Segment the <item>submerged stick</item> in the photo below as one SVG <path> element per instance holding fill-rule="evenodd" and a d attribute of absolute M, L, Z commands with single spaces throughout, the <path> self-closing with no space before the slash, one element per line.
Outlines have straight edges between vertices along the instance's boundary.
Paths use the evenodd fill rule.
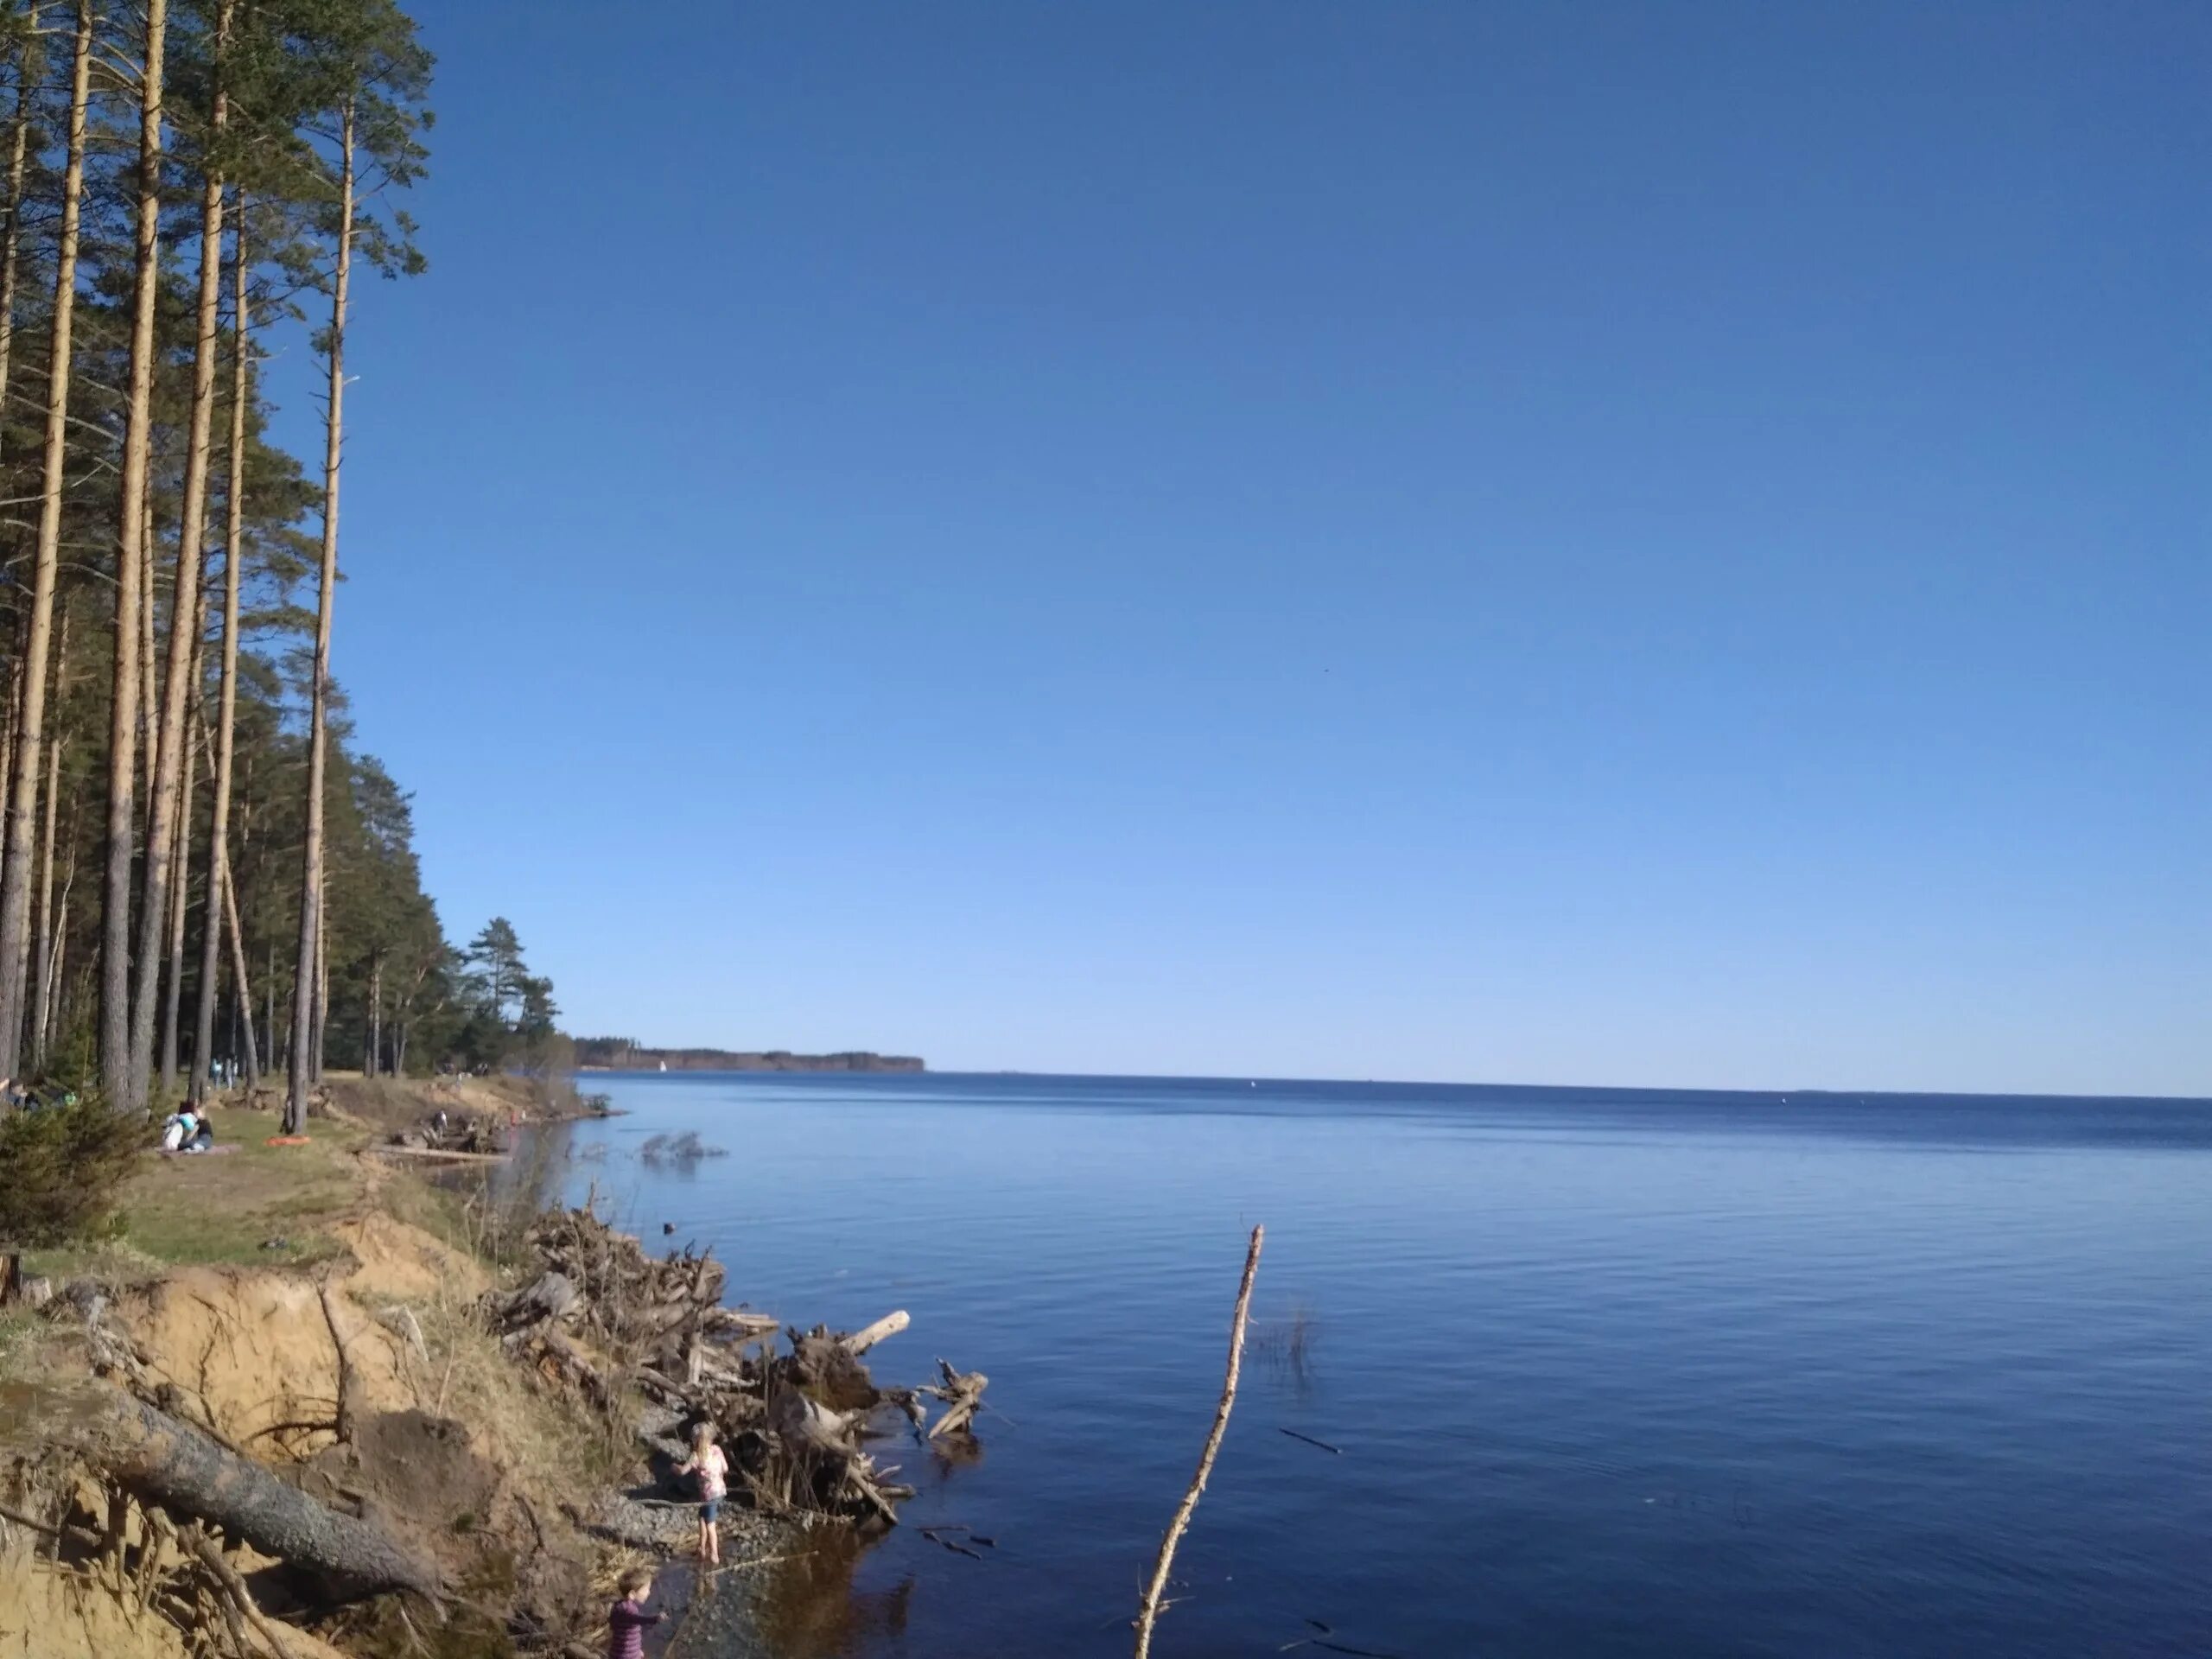
<path fill-rule="evenodd" d="M 1148 1659 L 1152 1635 L 1179 1541 L 1187 1528 L 1209 1477 L 1225 1433 L 1236 1392 L 1251 1294 L 1262 1245 L 1265 1227 L 1255 1225 L 1252 1231 L 1233 1318 L 1224 1383 L 1212 1425 L 1192 1482 L 1172 1519 L 1143 1598 L 1137 1624 L 1134 1659 Z"/>

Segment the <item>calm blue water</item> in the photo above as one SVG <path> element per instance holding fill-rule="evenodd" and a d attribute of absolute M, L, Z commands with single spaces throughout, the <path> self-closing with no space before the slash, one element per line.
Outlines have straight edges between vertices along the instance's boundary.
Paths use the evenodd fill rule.
<path fill-rule="evenodd" d="M 914 1327 L 877 1351 L 880 1377 L 920 1382 L 938 1354 L 992 1376 L 981 1461 L 958 1468 L 887 1447 L 922 1491 L 907 1518 L 968 1524 L 999 1541 L 982 1563 L 936 1549 L 908 1527 L 860 1561 L 851 1595 L 781 1618 L 791 1655 L 956 1656 L 1125 1654 L 1139 1585 L 1210 1423 L 1247 1228 L 1268 1227 L 1255 1306 L 1256 1354 L 1211 1485 L 1178 1560 L 1184 1599 L 1161 1622 L 1160 1656 L 1267 1656 L 1307 1636 L 1386 1656 L 2197 1656 L 2212 1644 L 2212 1104 L 1720 1095 L 1026 1077 L 616 1077 L 593 1082 L 633 1116 L 576 1128 L 574 1175 L 656 1242 L 666 1220 L 730 1262 L 734 1294 L 791 1322 L 855 1325 L 903 1306 Z M 646 1167 L 639 1140 L 686 1128 L 732 1153 L 685 1173 Z M 1276 1353 L 1300 1314 L 1310 1332 L 1303 1368 Z M 1334 1456 L 1280 1433 L 1287 1427 L 1342 1447 Z"/>

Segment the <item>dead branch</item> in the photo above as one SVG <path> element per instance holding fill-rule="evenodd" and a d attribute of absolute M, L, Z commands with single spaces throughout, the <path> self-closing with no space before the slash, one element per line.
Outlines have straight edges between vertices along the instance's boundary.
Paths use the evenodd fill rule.
<path fill-rule="evenodd" d="M 249 1588 L 203 1529 L 191 1529 L 186 1545 L 191 1555 L 210 1573 L 237 1614 L 253 1627 L 278 1659 L 289 1659 L 290 1650 L 255 1603 Z"/>
<path fill-rule="evenodd" d="M 943 1378 L 942 1385 L 926 1385 L 915 1391 L 946 1402 L 947 1408 L 927 1434 L 932 1440 L 951 1433 L 969 1430 L 971 1421 L 982 1407 L 982 1396 L 988 1383 L 988 1377 L 981 1372 L 960 1374 L 941 1357 L 938 1361 Z"/>
<path fill-rule="evenodd" d="M 335 1352 L 336 1398 L 335 1406 L 335 1432 L 340 1443 L 354 1445 L 359 1392 L 346 1336 L 341 1332 L 327 1281 L 317 1284 L 317 1294 Z"/>
<path fill-rule="evenodd" d="M 848 1354 L 856 1357 L 864 1353 L 878 1343 L 908 1328 L 911 1322 L 909 1314 L 904 1309 L 893 1312 L 861 1330 L 841 1338 L 841 1344 Z"/>
<path fill-rule="evenodd" d="M 1263 1243 L 1264 1227 L 1255 1225 L 1252 1231 L 1232 1322 L 1224 1383 L 1212 1425 L 1192 1482 L 1171 1520 L 1141 1603 L 1135 1647 L 1135 1659 L 1147 1659 L 1154 1629 L 1178 1543 L 1186 1529 L 1206 1484 L 1227 1427 L 1236 1397 L 1252 1291 Z"/>

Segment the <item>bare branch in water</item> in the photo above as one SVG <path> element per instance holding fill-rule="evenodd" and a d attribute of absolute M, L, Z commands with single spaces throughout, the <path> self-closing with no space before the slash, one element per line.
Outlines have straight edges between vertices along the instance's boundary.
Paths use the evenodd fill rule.
<path fill-rule="evenodd" d="M 1174 1515 L 1165 1536 L 1141 1607 L 1135 1648 L 1135 1659 L 1148 1659 L 1152 1633 L 1166 1586 L 1175 1549 L 1190 1522 L 1216 1459 L 1235 1402 L 1245 1338 L 1250 1300 L 1264 1236 L 1264 1227 L 1255 1225 L 1252 1231 L 1232 1322 L 1225 1379 L 1214 1421 L 1192 1482 Z"/>

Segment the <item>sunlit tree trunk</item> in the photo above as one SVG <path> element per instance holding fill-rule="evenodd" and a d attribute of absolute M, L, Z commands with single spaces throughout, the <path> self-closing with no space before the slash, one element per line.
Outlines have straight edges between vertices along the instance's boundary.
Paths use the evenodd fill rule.
<path fill-rule="evenodd" d="M 204 614 L 200 604 L 217 368 L 221 342 L 219 327 L 225 196 L 220 173 L 211 166 L 203 182 L 193 388 L 165 677 L 161 693 L 149 830 L 144 861 L 132 1034 L 134 1076 L 143 1076 L 151 1066 L 156 1033 L 156 998 L 164 960 L 181 950 L 181 872 L 188 865 L 178 851 L 189 839 L 180 824 L 190 795 L 179 783 L 188 765 L 187 702 L 194 693 Z M 212 143 L 219 145 L 227 124 L 227 98 L 221 77 L 235 0 L 223 0 L 217 11 L 209 125 Z M 176 986 L 173 982 L 162 1007 L 167 1014 L 161 1073 L 165 1090 L 175 1083 Z M 165 932 L 175 942 L 172 953 L 162 950 Z M 172 889 L 180 899 L 171 915 Z"/>
<path fill-rule="evenodd" d="M 227 859 L 222 869 L 223 902 L 231 938 L 236 999 L 244 1035 L 242 1058 L 245 1082 L 249 1090 L 258 1086 L 262 1070 L 255 1029 L 255 1016 L 235 885 Z"/>
<path fill-rule="evenodd" d="M 325 1044 L 328 1003 L 327 906 L 324 892 L 317 891 L 316 961 L 313 995 L 311 1081 L 320 1085 L 325 1076 Z"/>
<path fill-rule="evenodd" d="M 188 908 L 188 881 L 180 878 L 168 893 L 166 971 L 162 988 L 163 1004 L 159 1037 L 159 1097 L 166 1102 L 175 1092 L 179 1065 L 178 1030 L 182 990 L 181 969 Z M 188 741 L 184 744 L 184 762 L 178 790 L 178 859 L 180 870 L 188 870 L 194 796 L 197 782 L 198 746 Z"/>
<path fill-rule="evenodd" d="M 214 754 L 214 791 L 210 829 L 209 864 L 191 1090 L 194 1100 L 204 1099 L 208 1087 L 208 1058 L 212 1052 L 219 954 L 226 916 L 232 940 L 238 999 L 245 1028 L 245 1057 L 249 1082 L 258 1079 L 252 1032 L 252 1009 L 232 886 L 228 842 L 235 742 L 246 421 L 250 396 L 251 314 L 248 293 L 245 200 L 241 195 L 232 253 L 233 342 L 226 504 L 226 519 L 219 706 Z"/>
<path fill-rule="evenodd" d="M 195 816 L 194 807 L 200 745 L 188 727 L 178 735 L 183 762 L 176 794 L 174 857 L 178 876 L 167 894 L 168 922 L 166 973 L 162 984 L 163 1006 L 160 1034 L 160 1098 L 166 1102 L 174 1093 L 177 1079 L 179 1025 L 181 1003 L 183 951 L 188 916 L 191 846 Z M 196 648 L 190 668 L 188 710 L 203 728 L 206 722 L 200 692 L 203 664 Z M 195 602 L 194 641 L 205 637 L 206 607 L 204 581 Z"/>
<path fill-rule="evenodd" d="M 0 861 L 0 1072 L 13 1075 L 20 1056 L 29 940 L 30 829 L 44 737 L 47 670 L 58 569 L 66 462 L 74 303 L 92 34 L 92 0 L 79 0 L 73 50 L 72 87 L 50 334 L 41 512 L 32 582 L 30 623 L 25 653 L 26 692 L 20 741 L 27 758 L 11 779 Z"/>
<path fill-rule="evenodd" d="M 51 1052 L 65 989 L 69 904 L 76 874 L 82 802 L 73 803 L 71 829 L 67 843 L 70 849 L 56 904 L 56 923 L 53 938 L 51 969 L 47 977 L 52 989 L 46 1001 L 41 1026 L 35 1036 L 41 1060 Z"/>
<path fill-rule="evenodd" d="M 137 645 L 142 606 L 151 600 L 142 589 L 156 316 L 162 134 L 162 83 L 167 0 L 146 0 L 143 69 L 141 84 L 138 183 L 129 391 L 118 504 L 118 586 L 103 909 L 99 1059 L 102 1077 L 118 1109 L 137 1112 L 144 1109 L 148 1076 L 134 1064 L 130 961 L 137 715 L 142 695 Z"/>
<path fill-rule="evenodd" d="M 137 797 L 144 816 L 140 844 L 150 832 L 156 801 L 150 783 L 158 760 L 158 678 L 156 670 L 157 570 L 155 550 L 158 544 L 151 491 L 151 454 L 149 446 L 148 491 L 140 543 L 139 685 Z"/>
<path fill-rule="evenodd" d="M 47 1058 L 55 965 L 54 856 L 60 791 L 60 769 L 66 740 L 58 735 L 48 747 L 48 769 L 42 810 L 41 863 L 35 950 L 35 988 L 31 1007 L 29 1049 L 33 1071 L 42 1070 Z M 70 615 L 66 607 L 61 613 L 52 697 L 58 707 L 67 684 Z"/>
<path fill-rule="evenodd" d="M 29 31 L 16 58 L 17 96 L 10 130 L 4 224 L 0 224 L 0 441 L 4 439 L 4 420 L 10 388 L 31 100 L 39 73 L 35 40 L 39 22 L 38 9 L 35 3 L 28 21 Z M 35 772 L 40 757 L 28 749 L 19 757 L 23 709 L 21 691 L 30 623 L 29 610 L 19 613 L 16 660 L 12 670 L 4 762 L 0 762 L 0 789 L 12 797 L 14 771 L 19 758 Z M 9 834 L 10 820 L 0 811 L 0 842 Z M 4 870 L 4 847 L 0 847 L 0 870 Z"/>
<path fill-rule="evenodd" d="M 323 879 L 323 826 L 331 626 L 336 582 L 342 423 L 343 359 L 354 207 L 354 117 L 350 101 L 342 113 L 340 192 L 331 323 L 327 345 L 328 372 L 322 534 L 317 627 L 315 648 L 302 886 L 301 923 L 284 1122 L 286 1133 L 298 1134 L 304 1124 L 314 1054 L 311 1026 L 321 952 L 321 899 Z"/>

